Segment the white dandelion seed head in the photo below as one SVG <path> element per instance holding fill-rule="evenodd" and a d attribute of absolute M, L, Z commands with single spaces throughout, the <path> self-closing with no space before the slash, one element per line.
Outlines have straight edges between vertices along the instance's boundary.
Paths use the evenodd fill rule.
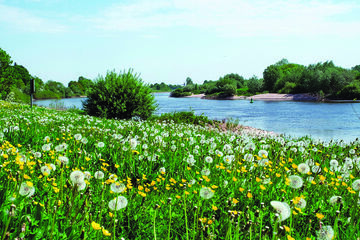
<path fill-rule="evenodd" d="M 265 150 L 261 150 L 258 152 L 258 156 L 262 158 L 268 158 L 268 152 Z"/>
<path fill-rule="evenodd" d="M 98 142 L 97 145 L 98 148 L 102 148 L 105 147 L 105 143 L 103 142 Z"/>
<path fill-rule="evenodd" d="M 84 137 L 84 138 L 81 139 L 81 143 L 86 144 L 88 143 L 88 139 Z"/>
<path fill-rule="evenodd" d="M 254 160 L 254 156 L 252 154 L 248 153 L 244 155 L 244 160 L 247 161 L 253 162 Z"/>
<path fill-rule="evenodd" d="M 271 205 L 276 211 L 279 215 L 278 221 L 280 222 L 285 220 L 290 217 L 291 213 L 291 210 L 289 205 L 285 202 L 275 201 L 271 201 L 270 203 Z"/>
<path fill-rule="evenodd" d="M 201 171 L 201 175 L 207 176 L 210 175 L 211 172 L 209 168 L 203 168 Z"/>
<path fill-rule="evenodd" d="M 314 166 L 313 165 L 311 169 L 313 173 L 320 173 L 321 172 L 321 168 L 319 166 L 315 165 Z"/>
<path fill-rule="evenodd" d="M 228 181 L 226 180 L 224 180 L 223 185 L 225 188 L 228 184 Z"/>
<path fill-rule="evenodd" d="M 269 160 L 267 159 L 261 159 L 260 161 L 259 159 L 258 165 L 261 166 L 267 166 L 269 162 Z"/>
<path fill-rule="evenodd" d="M 214 162 L 213 161 L 213 158 L 209 156 L 205 157 L 205 162 L 210 163 Z"/>
<path fill-rule="evenodd" d="M 332 227 L 328 225 L 324 226 L 322 226 L 322 228 L 318 231 L 317 232 L 318 240 L 332 240 L 334 236 L 334 231 Z"/>
<path fill-rule="evenodd" d="M 84 173 L 85 179 L 90 180 L 91 177 L 91 173 L 88 171 L 84 171 Z"/>
<path fill-rule="evenodd" d="M 301 209 L 304 209 L 305 208 L 307 203 L 305 199 L 304 198 L 300 198 L 298 203 L 295 204 L 295 206 Z"/>
<path fill-rule="evenodd" d="M 51 171 L 55 171 L 56 169 L 56 168 L 55 164 L 51 163 L 48 165 L 50 165 Z"/>
<path fill-rule="evenodd" d="M 34 186 L 30 186 L 25 182 L 23 182 L 20 186 L 19 193 L 21 196 L 25 196 L 30 197 L 33 195 L 34 195 L 35 191 L 35 187 Z"/>
<path fill-rule="evenodd" d="M 76 186 L 78 191 L 81 191 L 85 189 L 86 188 L 86 184 L 85 181 L 81 181 L 83 182 L 74 183 L 74 186 Z"/>
<path fill-rule="evenodd" d="M 191 179 L 189 182 L 190 185 L 194 185 L 196 182 L 196 180 L 195 179 Z"/>
<path fill-rule="evenodd" d="M 97 179 L 103 179 L 105 175 L 104 174 L 102 171 L 97 171 L 94 173 L 94 177 Z"/>
<path fill-rule="evenodd" d="M 124 191 L 126 187 L 123 183 L 115 182 L 116 183 L 112 183 L 110 186 L 111 191 L 113 191 L 115 193 L 120 193 Z"/>
<path fill-rule="evenodd" d="M 298 165 L 298 172 L 302 173 L 303 174 L 308 174 L 306 173 L 310 172 L 310 168 L 308 164 L 304 163 L 302 163 Z"/>
<path fill-rule="evenodd" d="M 48 136 L 47 135 L 44 139 L 44 142 L 49 142 L 50 141 L 50 137 Z"/>
<path fill-rule="evenodd" d="M 34 155 L 36 158 L 41 158 L 42 154 L 39 152 L 35 152 Z"/>
<path fill-rule="evenodd" d="M 110 200 L 108 205 L 111 210 L 113 211 L 117 211 L 121 209 L 126 207 L 128 203 L 127 199 L 123 196 L 118 196 L 117 198 Z"/>
<path fill-rule="evenodd" d="M 67 165 L 69 163 L 69 159 L 65 156 L 59 156 L 58 159 L 62 164 Z"/>
<path fill-rule="evenodd" d="M 41 167 L 40 170 L 43 175 L 48 176 L 50 175 L 51 171 L 49 167 L 45 165 Z"/>
<path fill-rule="evenodd" d="M 135 150 L 138 144 L 137 140 L 134 138 L 133 138 L 129 140 L 129 143 L 132 150 Z"/>
<path fill-rule="evenodd" d="M 335 205 L 333 204 L 340 203 L 342 202 L 342 197 L 340 196 L 332 196 L 329 200 L 330 204 Z"/>
<path fill-rule="evenodd" d="M 308 159 L 308 161 L 307 159 L 305 163 L 309 165 L 310 167 L 314 165 L 315 163 L 313 159 Z"/>
<path fill-rule="evenodd" d="M 79 183 L 84 182 L 85 178 L 85 177 L 84 173 L 78 170 L 74 171 L 70 174 L 70 180 L 71 180 L 73 184 L 75 184 Z"/>
<path fill-rule="evenodd" d="M 303 180 L 300 176 L 296 175 L 292 175 L 288 177 L 289 182 L 289 186 L 295 189 L 301 188 L 303 185 Z"/>
<path fill-rule="evenodd" d="M 42 150 L 45 151 L 50 151 L 51 147 L 51 144 L 45 144 L 42 146 Z"/>
<path fill-rule="evenodd" d="M 165 173 L 166 171 L 165 167 L 161 167 L 159 170 L 159 173 Z"/>
<path fill-rule="evenodd" d="M 360 179 L 355 180 L 352 184 L 352 187 L 355 191 L 359 191 L 360 189 Z"/>
<path fill-rule="evenodd" d="M 213 197 L 214 195 L 214 193 L 210 188 L 206 187 L 202 187 L 200 190 L 200 196 L 205 199 L 209 199 Z"/>
<path fill-rule="evenodd" d="M 74 137 L 75 140 L 80 141 L 82 139 L 82 135 L 80 134 L 75 134 Z"/>

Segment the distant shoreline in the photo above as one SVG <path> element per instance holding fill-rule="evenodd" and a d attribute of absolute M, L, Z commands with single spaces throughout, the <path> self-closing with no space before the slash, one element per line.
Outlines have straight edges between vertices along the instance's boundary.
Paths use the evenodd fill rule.
<path fill-rule="evenodd" d="M 87 96 L 71 96 L 73 97 L 61 98 L 57 99 L 59 98 L 42 98 L 38 99 L 34 98 L 33 100 L 35 101 L 42 100 L 58 100 L 65 99 L 80 98 L 87 98 Z"/>
<path fill-rule="evenodd" d="M 288 94 L 272 93 L 269 93 L 265 94 L 261 94 L 250 96 L 235 96 L 223 98 L 216 98 L 208 97 L 207 98 L 205 94 L 194 94 L 190 96 L 185 96 L 181 98 L 198 98 L 212 100 L 249 100 L 274 101 L 300 101 L 317 102 L 338 103 L 360 103 L 360 100 L 344 100 L 338 99 L 340 100 L 323 99 L 307 93 L 295 94 Z"/>

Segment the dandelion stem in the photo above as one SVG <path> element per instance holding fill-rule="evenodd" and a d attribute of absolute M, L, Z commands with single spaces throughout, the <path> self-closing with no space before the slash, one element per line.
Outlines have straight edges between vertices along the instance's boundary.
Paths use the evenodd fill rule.
<path fill-rule="evenodd" d="M 171 225 L 172 212 L 172 208 L 170 203 L 169 219 L 168 234 L 168 239 L 170 239 L 170 235 Z"/>
<path fill-rule="evenodd" d="M 2 238 L 2 240 L 4 240 L 6 236 L 6 233 L 10 223 L 12 216 L 10 216 L 7 223 L 6 224 Z"/>
<path fill-rule="evenodd" d="M 189 240 L 188 224 L 187 218 L 186 203 L 186 198 L 184 198 L 184 209 L 185 217 L 186 231 L 186 236 L 187 238 L 185 239 Z"/>
<path fill-rule="evenodd" d="M 155 208 L 154 218 L 153 227 L 154 235 L 154 239 L 156 240 L 157 239 L 156 234 L 156 214 L 157 210 Z"/>

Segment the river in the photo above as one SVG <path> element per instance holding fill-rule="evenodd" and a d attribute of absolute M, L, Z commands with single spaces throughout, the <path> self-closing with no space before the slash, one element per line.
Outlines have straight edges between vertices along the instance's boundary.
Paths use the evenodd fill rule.
<path fill-rule="evenodd" d="M 220 120 L 225 119 L 230 119 L 244 125 L 297 137 L 308 135 L 321 140 L 343 140 L 347 142 L 353 141 L 360 136 L 360 103 L 332 103 L 310 102 L 286 101 L 255 101 L 251 105 L 248 100 L 208 100 L 197 98 L 170 98 L 168 93 L 155 93 L 155 98 L 157 102 L 158 106 L 157 114 L 176 111 L 187 111 L 192 110 L 198 115 L 203 114 L 212 119 Z M 71 99 L 51 100 L 36 100 L 35 104 L 41 106 L 47 106 L 57 101 L 63 103 L 65 107 L 71 107 L 82 108 L 82 102 L 86 98 L 69 98 Z"/>

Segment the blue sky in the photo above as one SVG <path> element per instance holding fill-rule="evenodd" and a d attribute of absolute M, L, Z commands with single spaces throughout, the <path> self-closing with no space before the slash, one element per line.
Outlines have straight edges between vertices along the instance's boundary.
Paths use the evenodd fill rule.
<path fill-rule="evenodd" d="M 237 73 L 247 78 L 253 75 L 260 77 L 266 67 L 284 58 L 292 62 L 306 65 L 331 60 L 337 65 L 347 68 L 360 64 L 360 1 L 344 0 L 218 0 L 118 0 L 87 1 L 83 0 L 0 0 L 0 47 L 10 55 L 13 61 L 25 66 L 31 73 L 46 81 L 51 80 L 59 81 L 65 84 L 82 76 L 93 79 L 109 70 L 119 71 L 130 68 L 141 74 L 143 81 L 147 83 L 163 82 L 168 83 L 183 83 L 188 75 L 194 82 L 201 83 L 205 80 L 215 80 L 228 73 Z"/>

